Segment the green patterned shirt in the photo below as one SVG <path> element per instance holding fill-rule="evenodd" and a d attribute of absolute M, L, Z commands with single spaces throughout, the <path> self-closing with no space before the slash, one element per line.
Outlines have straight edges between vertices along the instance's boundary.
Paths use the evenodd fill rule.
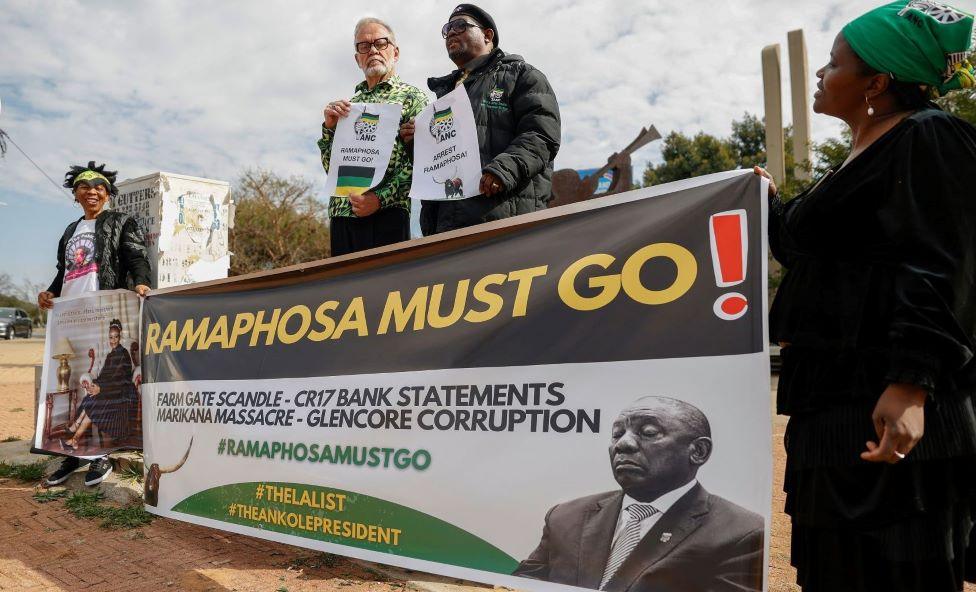
<path fill-rule="evenodd" d="M 428 100 L 427 95 L 417 88 L 402 81 L 395 75 L 385 81 L 380 82 L 371 91 L 365 81 L 355 86 L 355 93 L 349 101 L 355 103 L 398 103 L 402 105 L 401 124 L 406 123 L 426 107 Z M 397 133 L 395 142 L 389 165 L 383 180 L 373 191 L 379 199 L 381 208 L 398 207 L 410 212 L 410 200 L 408 196 L 411 184 L 412 172 L 412 155 Z M 322 137 L 318 142 L 323 167 L 328 174 L 334 132 L 322 125 Z M 329 202 L 329 217 L 355 217 L 348 198 L 332 196 Z"/>

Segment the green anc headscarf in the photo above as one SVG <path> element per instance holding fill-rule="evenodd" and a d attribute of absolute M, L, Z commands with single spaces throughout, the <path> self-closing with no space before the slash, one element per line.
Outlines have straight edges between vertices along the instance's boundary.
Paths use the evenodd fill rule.
<path fill-rule="evenodd" d="M 967 57 L 976 41 L 973 15 L 939 2 L 928 0 L 900 0 L 874 9 L 846 25 L 842 32 L 848 43 L 858 56 L 876 71 L 891 74 L 896 80 L 923 84 L 929 87 L 933 95 L 940 96 L 952 90 L 976 87 L 976 70 Z"/>

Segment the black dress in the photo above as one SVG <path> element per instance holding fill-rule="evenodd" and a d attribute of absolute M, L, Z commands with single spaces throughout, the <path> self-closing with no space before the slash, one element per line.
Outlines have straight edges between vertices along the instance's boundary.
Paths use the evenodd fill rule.
<path fill-rule="evenodd" d="M 968 553 L 976 496 L 976 365 L 973 361 L 976 321 L 976 128 L 932 106 L 905 119 L 843 168 L 829 173 L 810 190 L 786 204 L 771 199 L 769 231 L 772 253 L 788 270 L 770 311 L 771 340 L 792 344 L 784 349 L 777 404 L 778 412 L 790 416 L 786 434 L 786 510 L 793 520 L 792 561 L 804 590 L 904 590 L 923 591 L 962 590 L 968 564 L 976 564 L 976 547 Z M 894 465 L 867 463 L 858 458 L 868 440 L 877 440 L 870 414 L 887 384 L 912 383 L 927 390 L 924 437 L 906 459 Z"/>
<path fill-rule="evenodd" d="M 99 430 L 107 434 L 118 444 L 130 434 L 138 397 L 136 389 L 132 380 L 133 368 L 129 352 L 118 344 L 107 356 L 98 376 L 93 380 L 100 388 L 99 395 L 87 395 L 79 406 L 79 415 L 83 410 Z"/>

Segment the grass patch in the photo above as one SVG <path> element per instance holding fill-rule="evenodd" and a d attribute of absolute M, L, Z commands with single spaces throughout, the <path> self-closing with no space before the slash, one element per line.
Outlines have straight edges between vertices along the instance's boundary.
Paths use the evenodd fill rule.
<path fill-rule="evenodd" d="M 33 496 L 34 500 L 40 503 L 47 503 L 59 499 L 65 498 L 68 493 L 65 489 L 59 490 L 44 490 L 35 492 Z"/>
<path fill-rule="evenodd" d="M 8 410 L 13 413 L 16 412 L 24 412 L 25 410 L 25 409 L 21 407 L 18 407 Z"/>
<path fill-rule="evenodd" d="M 97 520 L 101 520 L 100 527 L 112 530 L 136 528 L 152 523 L 153 515 L 147 512 L 140 506 L 134 506 L 116 507 L 103 503 L 103 494 L 99 492 L 89 492 L 79 491 L 71 494 L 65 501 L 65 505 L 75 517 Z"/>
<path fill-rule="evenodd" d="M 22 440 L 21 439 L 21 438 L 14 436 L 9 436 L 1 440 L 0 441 L 0 442 L 5 443 L 13 442 Z"/>
<path fill-rule="evenodd" d="M 0 462 L 0 478 L 12 478 L 27 482 L 40 480 L 45 475 L 46 461 L 40 461 L 28 464 L 9 464 L 5 462 Z"/>
<path fill-rule="evenodd" d="M 143 484 L 143 471 L 135 468 L 131 465 L 129 465 L 124 469 L 116 473 L 121 480 Z"/>

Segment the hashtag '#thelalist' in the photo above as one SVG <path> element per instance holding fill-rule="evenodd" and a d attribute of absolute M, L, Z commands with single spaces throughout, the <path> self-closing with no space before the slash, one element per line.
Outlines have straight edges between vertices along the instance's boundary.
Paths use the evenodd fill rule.
<path fill-rule="evenodd" d="M 224 452 L 226 445 L 226 439 L 221 439 L 218 446 L 218 455 L 222 455 Z"/>
<path fill-rule="evenodd" d="M 263 484 L 259 484 L 256 489 L 255 497 L 259 500 L 263 499 L 265 485 Z"/>
<path fill-rule="evenodd" d="M 229 512 L 230 516 L 235 516 L 236 514 L 236 510 L 237 504 L 231 504 L 229 507 Z"/>

